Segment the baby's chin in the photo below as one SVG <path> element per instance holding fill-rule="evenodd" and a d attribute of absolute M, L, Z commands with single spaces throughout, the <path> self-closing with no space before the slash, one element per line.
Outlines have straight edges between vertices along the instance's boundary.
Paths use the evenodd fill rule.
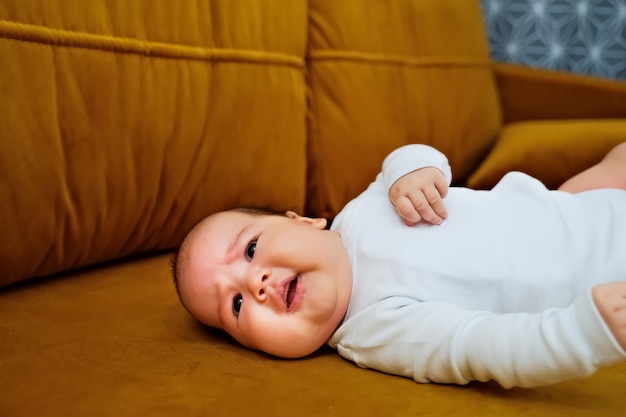
<path fill-rule="evenodd" d="M 270 349 L 270 351 L 264 350 L 263 351 L 268 354 L 281 358 L 288 359 L 296 359 L 305 357 L 315 352 L 325 344 L 323 343 L 315 343 L 315 344 L 304 347 L 294 349 L 292 346 L 285 347 L 281 347 L 274 349 Z"/>
<path fill-rule="evenodd" d="M 331 336 L 332 332 L 329 334 L 325 334 L 328 332 L 320 332 L 319 334 L 313 335 L 309 334 L 305 336 L 295 336 L 282 341 L 279 341 L 275 339 L 266 345 L 261 347 L 255 348 L 270 355 L 287 359 L 295 359 L 305 357 L 315 352 L 323 346 Z"/>

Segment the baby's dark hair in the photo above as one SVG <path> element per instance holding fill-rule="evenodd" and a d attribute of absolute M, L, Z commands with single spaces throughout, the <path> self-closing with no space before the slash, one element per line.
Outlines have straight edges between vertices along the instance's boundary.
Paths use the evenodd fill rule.
<path fill-rule="evenodd" d="M 185 250 L 185 239 L 183 242 L 175 251 L 172 255 L 170 259 L 170 264 L 173 281 L 176 291 L 180 301 L 182 302 L 182 300 L 179 285 L 180 277 L 179 260 L 183 251 Z"/>
<path fill-rule="evenodd" d="M 179 285 L 181 272 L 181 266 L 179 261 L 183 259 L 189 243 L 188 237 L 192 234 L 196 226 L 202 222 L 198 222 L 185 237 L 180 245 L 172 255 L 170 259 L 170 264 L 173 281 L 179 299 L 184 307 L 184 303 L 182 299 Z M 263 208 L 245 207 L 243 208 L 236 208 L 227 211 L 231 211 L 240 212 L 252 215 L 265 216 L 273 215 L 286 216 L 286 211 L 280 211 L 282 212 Z"/>

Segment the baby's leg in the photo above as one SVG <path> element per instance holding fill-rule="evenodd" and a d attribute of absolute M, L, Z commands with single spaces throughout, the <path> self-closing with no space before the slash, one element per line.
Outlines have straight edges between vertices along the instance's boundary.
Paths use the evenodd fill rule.
<path fill-rule="evenodd" d="M 622 348 L 626 350 L 626 281 L 621 281 L 604 284 L 594 287 L 592 291 L 593 299 L 599 312 L 618 342 Z"/>
<path fill-rule="evenodd" d="M 616 188 L 626 190 L 626 142 L 616 146 L 606 155 L 602 161 L 588 169 L 574 176 L 561 185 L 558 189 L 562 191 L 573 193 L 601 188 Z"/>

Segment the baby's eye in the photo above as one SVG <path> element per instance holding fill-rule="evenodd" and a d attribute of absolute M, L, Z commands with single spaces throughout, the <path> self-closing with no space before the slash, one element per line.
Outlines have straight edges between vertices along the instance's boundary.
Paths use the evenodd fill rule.
<path fill-rule="evenodd" d="M 243 301 L 242 295 L 238 293 L 233 299 L 232 309 L 233 315 L 237 318 L 241 309 Z"/>
<path fill-rule="evenodd" d="M 245 250 L 245 256 L 250 262 L 254 256 L 258 239 L 253 239 L 253 240 L 249 242 Z"/>

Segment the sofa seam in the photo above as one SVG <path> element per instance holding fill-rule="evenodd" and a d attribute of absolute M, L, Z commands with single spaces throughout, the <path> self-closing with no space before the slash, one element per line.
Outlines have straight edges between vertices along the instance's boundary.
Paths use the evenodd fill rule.
<path fill-rule="evenodd" d="M 469 56 L 429 56 L 419 57 L 404 55 L 376 53 L 348 50 L 341 50 L 319 49 L 309 51 L 308 58 L 312 61 L 346 61 L 361 62 L 371 64 L 384 64 L 420 67 L 451 66 L 474 67 L 483 67 L 491 69 L 493 64 L 490 59 L 486 58 L 482 59 Z"/>
<path fill-rule="evenodd" d="M 133 38 L 97 34 L 50 28 L 43 26 L 20 23 L 0 19 L 0 39 L 4 39 L 36 43 L 45 45 L 96 50 L 106 52 L 127 54 L 169 59 L 181 59 L 198 61 L 235 62 L 258 64 L 268 64 L 280 66 L 288 66 L 301 69 L 305 66 L 304 58 L 284 53 L 246 49 L 224 48 L 211 48 L 152 41 L 146 41 Z"/>

